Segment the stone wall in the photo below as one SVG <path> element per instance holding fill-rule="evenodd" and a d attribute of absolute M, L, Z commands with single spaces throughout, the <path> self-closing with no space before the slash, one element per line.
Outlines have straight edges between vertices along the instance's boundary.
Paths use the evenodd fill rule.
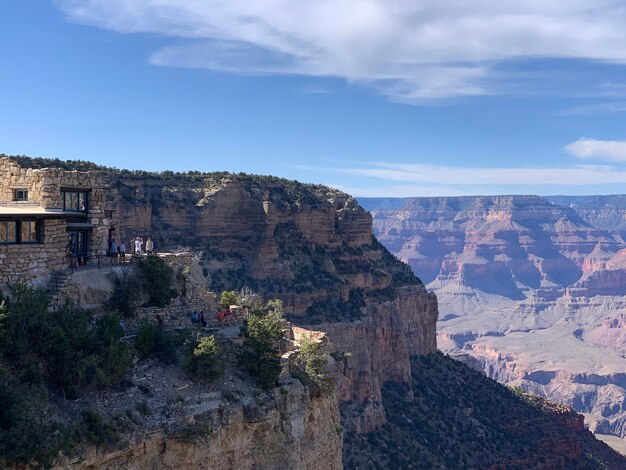
<path fill-rule="evenodd" d="M 103 255 L 107 253 L 109 229 L 117 222 L 110 217 L 106 217 L 105 206 L 108 187 L 105 174 L 98 171 L 81 172 L 50 168 L 38 169 L 22 168 L 9 158 L 0 158 L 0 204 L 9 205 L 19 208 L 34 206 L 48 210 L 63 210 L 62 189 L 74 189 L 78 191 L 88 191 L 88 211 L 86 217 L 77 213 L 76 221 L 92 224 L 88 245 L 89 256 Z M 28 280 L 49 275 L 50 271 L 61 267 L 57 254 L 60 249 L 64 254 L 67 240 L 64 220 L 53 221 L 46 220 L 45 224 L 55 227 L 54 236 L 49 236 L 47 228 L 45 234 L 44 247 L 39 244 L 26 245 L 1 251 L 10 260 L 15 254 L 18 258 L 11 260 L 18 264 L 22 263 L 19 258 L 28 258 L 29 264 L 36 257 L 38 264 L 37 268 L 26 270 L 21 273 Z M 14 201 L 14 189 L 28 189 L 28 201 Z M 0 279 L 12 275 L 1 268 Z M 51 256 L 49 260 L 44 260 L 47 255 Z M 56 234 L 63 233 L 62 237 Z"/>
<path fill-rule="evenodd" d="M 29 189 L 29 201 L 25 202 L 19 202 L 18 204 L 32 203 L 44 205 L 44 195 L 49 190 L 44 187 L 44 174 L 37 170 L 21 168 L 11 160 L 7 158 L 0 158 L 0 204 L 9 204 L 14 202 L 14 189 Z"/>
<path fill-rule="evenodd" d="M 58 219 L 49 219 L 43 221 L 44 227 L 42 243 L 30 244 L 0 244 L 0 283 L 13 283 L 22 278 L 26 280 L 39 279 L 43 281 L 52 271 L 64 268 L 65 248 L 67 237 L 64 220 Z"/>

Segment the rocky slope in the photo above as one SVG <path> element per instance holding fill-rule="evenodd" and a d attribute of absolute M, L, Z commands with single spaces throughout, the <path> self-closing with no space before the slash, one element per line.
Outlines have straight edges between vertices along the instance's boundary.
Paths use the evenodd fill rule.
<path fill-rule="evenodd" d="M 159 250 L 172 249 L 182 244 L 203 251 L 202 264 L 214 290 L 235 289 L 246 286 L 282 300 L 291 320 L 300 326 L 314 325 L 316 330 L 324 331 L 338 350 L 348 353 L 343 358 L 343 374 L 339 381 L 339 401 L 352 403 L 355 413 L 346 425 L 362 432 L 373 430 L 384 422 L 385 416 L 381 401 L 381 385 L 388 380 L 409 381 L 411 376 L 409 357 L 414 354 L 426 354 L 436 349 L 435 326 L 438 314 L 436 297 L 428 292 L 407 266 L 399 262 L 371 236 L 371 215 L 361 208 L 353 198 L 337 190 L 273 178 L 242 175 L 211 174 L 171 178 L 119 175 L 111 177 L 112 192 L 109 205 L 115 208 L 119 231 L 126 239 L 136 235 L 153 235 Z"/>
<path fill-rule="evenodd" d="M 388 412 L 388 422 L 380 429 L 366 437 L 351 433 L 346 434 L 344 450 L 346 467 L 363 469 L 390 468 L 467 469 L 562 469 L 623 468 L 625 461 L 607 446 L 594 439 L 592 434 L 584 429 L 583 418 L 568 407 L 551 404 L 506 388 L 455 361 L 440 354 L 413 358 L 413 381 L 409 384 L 386 383 L 383 392 L 383 400 Z"/>
<path fill-rule="evenodd" d="M 597 196 L 549 196 L 545 198 L 555 204 L 572 208 L 586 221 L 592 225 L 601 229 L 613 232 L 622 239 L 626 233 L 626 195 L 620 194 L 615 195 Z"/>
<path fill-rule="evenodd" d="M 393 253 L 405 260 L 439 297 L 438 345 L 442 350 L 465 354 L 465 360 L 500 381 L 521 386 L 552 399 L 573 404 L 577 410 L 586 414 L 594 430 L 624 436 L 626 383 L 622 381 L 626 354 L 620 333 L 620 315 L 626 304 L 626 279 L 625 246 L 618 231 L 599 229 L 588 222 L 602 218 L 608 223 L 615 211 L 607 208 L 593 220 L 588 212 L 577 212 L 578 206 L 562 207 L 536 196 L 491 196 L 487 197 L 419 198 L 388 201 L 361 199 L 361 203 L 372 212 L 374 232 Z"/>
<path fill-rule="evenodd" d="M 178 377 L 171 390 L 161 390 L 154 379 L 140 381 L 144 388 L 150 383 L 151 398 L 139 393 L 148 415 L 143 418 L 138 412 L 132 417 L 135 421 L 143 419 L 148 421 L 126 441 L 97 446 L 83 446 L 71 457 L 58 460 L 53 468 L 72 470 L 96 468 L 110 470 L 124 469 L 253 468 L 271 469 L 290 468 L 313 468 L 319 465 L 329 469 L 341 469 L 342 434 L 336 401 L 332 393 L 315 397 L 296 379 L 285 380 L 271 393 L 258 397 L 229 394 L 230 400 L 218 391 L 200 392 L 197 385 Z M 122 395 L 103 400 L 98 404 L 109 414 L 121 402 L 127 406 L 136 402 L 137 398 L 131 389 Z M 179 404 L 175 408 L 164 401 L 169 398 Z M 158 367 L 153 367 L 147 374 L 159 373 Z M 161 371 L 159 381 L 167 381 Z M 167 410 L 168 417 L 162 414 Z"/>

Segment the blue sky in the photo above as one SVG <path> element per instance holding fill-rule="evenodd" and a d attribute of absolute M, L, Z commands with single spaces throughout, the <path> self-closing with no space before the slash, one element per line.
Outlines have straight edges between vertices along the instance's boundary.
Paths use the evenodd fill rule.
<path fill-rule="evenodd" d="M 626 22 L 626 6 L 615 0 L 559 0 L 503 2 L 488 0 L 482 2 L 386 0 L 230 0 L 226 2 L 211 0 L 3 0 L 0 6 L 0 153 L 90 160 L 110 166 L 155 170 L 223 170 L 270 174 L 339 187 L 358 196 L 403 196 L 516 193 L 557 194 L 626 193 Z"/>

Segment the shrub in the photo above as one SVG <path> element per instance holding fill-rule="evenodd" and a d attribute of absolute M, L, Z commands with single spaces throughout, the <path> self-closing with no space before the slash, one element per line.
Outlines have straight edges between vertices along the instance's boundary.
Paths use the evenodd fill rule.
<path fill-rule="evenodd" d="M 142 277 L 144 290 L 149 296 L 149 303 L 158 307 L 164 307 L 170 304 L 173 299 L 179 294 L 172 286 L 174 275 L 173 269 L 167 264 L 165 260 L 155 255 L 152 255 L 138 261 L 138 267 Z"/>
<path fill-rule="evenodd" d="M 184 367 L 190 373 L 197 379 L 208 382 L 212 381 L 220 377 L 223 373 L 223 364 L 218 360 L 219 353 L 219 349 L 216 343 L 214 336 L 207 336 L 201 338 L 193 344 L 186 356 Z"/>
<path fill-rule="evenodd" d="M 162 325 L 155 325 L 144 319 L 142 323 L 135 339 L 135 346 L 141 358 L 155 357 L 163 363 L 172 363 L 176 362 L 176 348 L 174 338 L 165 329 Z"/>
<path fill-rule="evenodd" d="M 60 451 L 69 449 L 73 443 L 70 429 L 59 422 L 49 419 L 48 395 L 45 389 L 41 387 L 29 387 L 18 382 L 12 374 L 0 367 L 0 468 L 11 468 L 15 466 L 21 468 L 28 464 L 28 468 L 48 468 Z"/>
<path fill-rule="evenodd" d="M 81 439 L 96 445 L 100 445 L 117 441 L 118 437 L 118 433 L 116 427 L 112 424 L 104 420 L 101 414 L 92 410 L 87 410 L 83 412 L 82 421 L 77 429 L 77 433 Z"/>
<path fill-rule="evenodd" d="M 297 363 L 304 375 L 305 383 L 311 385 L 320 390 L 326 390 L 328 385 L 325 379 L 327 368 L 327 360 L 320 343 L 304 337 L 300 342 L 300 350 L 297 357 Z"/>
<path fill-rule="evenodd" d="M 238 298 L 238 304 L 245 307 L 250 307 L 254 308 L 262 304 L 262 296 L 260 293 L 256 292 L 249 287 L 244 285 L 237 294 Z"/>
<path fill-rule="evenodd" d="M 220 302 L 221 306 L 225 308 L 229 307 L 231 305 L 237 305 L 238 303 L 238 294 L 234 291 L 224 291 L 221 293 Z"/>
<path fill-rule="evenodd" d="M 114 290 L 108 302 L 110 307 L 117 311 L 125 317 L 133 317 L 139 303 L 139 297 L 138 295 L 141 291 L 141 286 L 137 276 L 133 274 L 129 268 L 121 268 L 119 272 L 114 272 L 113 277 Z"/>
<path fill-rule="evenodd" d="M 120 382 L 123 377 L 132 365 L 132 358 L 127 344 L 121 341 L 123 334 L 119 319 L 111 315 L 106 315 L 98 321 L 95 333 L 94 346 L 94 355 L 97 359 L 97 365 L 99 370 L 97 372 L 98 380 L 96 385 L 102 384 L 108 386 L 114 385 Z"/>
<path fill-rule="evenodd" d="M 253 315 L 248 318 L 241 327 L 240 335 L 244 340 L 244 348 L 239 358 L 240 364 L 257 379 L 257 384 L 263 389 L 268 390 L 275 386 L 280 373 L 279 342 L 283 338 L 282 323 L 282 306 L 279 301 L 270 301 L 262 310 L 255 310 Z"/>
<path fill-rule="evenodd" d="M 33 289 L 21 283 L 14 287 L 11 301 L 3 307 L 0 317 L 0 358 L 18 379 L 33 384 L 43 383 L 62 390 L 67 398 L 76 398 L 83 387 L 116 384 L 132 365 L 128 347 L 121 340 L 122 333 L 117 317 L 105 316 L 94 327 L 90 326 L 89 314 L 67 302 L 55 312 L 49 311 L 45 292 L 40 289 Z"/>

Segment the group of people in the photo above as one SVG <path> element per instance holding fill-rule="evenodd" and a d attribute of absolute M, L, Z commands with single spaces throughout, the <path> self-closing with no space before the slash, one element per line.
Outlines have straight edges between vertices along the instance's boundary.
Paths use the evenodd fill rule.
<path fill-rule="evenodd" d="M 141 237 L 137 237 L 131 240 L 131 250 L 132 254 L 140 254 L 145 253 L 151 256 L 154 252 L 154 244 L 150 236 L 145 242 L 145 252 L 144 250 L 144 239 Z"/>
<path fill-rule="evenodd" d="M 205 316 L 203 312 L 197 313 L 199 312 L 195 311 L 191 314 L 191 320 L 192 324 L 198 324 L 202 326 L 202 327 L 206 327 L 207 326 L 207 322 Z"/>
<path fill-rule="evenodd" d="M 110 247 L 110 255 L 122 262 L 126 262 L 127 244 L 126 240 L 122 240 L 122 242 L 118 244 L 115 239 L 112 239 Z M 135 237 L 130 242 L 130 254 L 140 254 L 144 253 L 144 242 L 142 237 Z M 150 237 L 148 237 L 145 243 L 145 253 L 149 255 L 154 254 L 154 243 Z"/>
<path fill-rule="evenodd" d="M 126 258 L 127 248 L 126 242 L 124 239 L 119 245 L 114 238 L 112 239 L 110 249 L 110 255 L 116 259 L 118 259 L 122 262 L 125 262 Z"/>

